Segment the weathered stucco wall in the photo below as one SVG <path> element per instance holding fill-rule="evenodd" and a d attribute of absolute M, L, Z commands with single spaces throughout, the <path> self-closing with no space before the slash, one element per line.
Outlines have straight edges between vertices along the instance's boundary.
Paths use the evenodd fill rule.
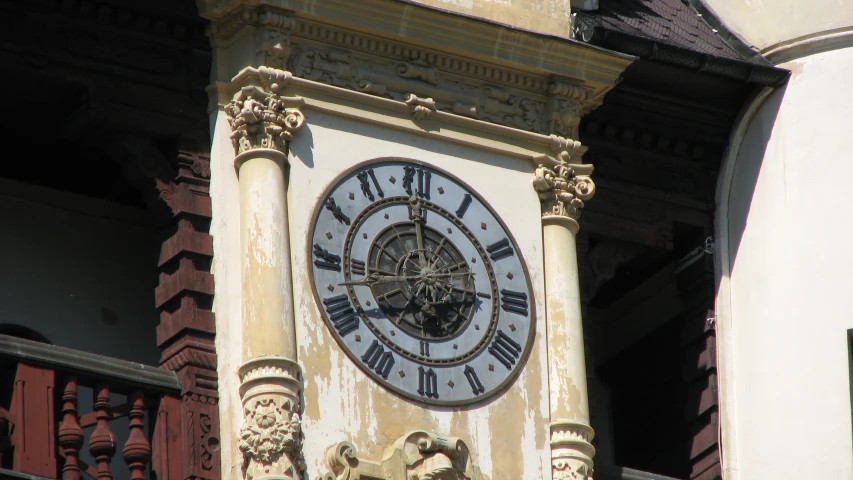
<path fill-rule="evenodd" d="M 842 0 L 814 0 L 807 2 L 792 0 L 701 0 L 711 8 L 726 25 L 752 45 L 761 50 L 767 50 L 781 43 L 805 37 L 841 31 L 846 31 L 848 35 L 853 35 L 853 2 Z"/>
<path fill-rule="evenodd" d="M 529 160 L 520 160 L 311 110 L 305 114 L 309 120 L 291 143 L 288 201 L 297 335 L 298 361 L 304 371 L 304 413 L 302 417 L 308 475 L 315 476 L 324 471 L 323 458 L 326 449 L 343 440 L 353 442 L 361 458 L 380 461 L 384 449 L 409 430 L 421 429 L 463 438 L 471 449 L 474 462 L 490 479 L 545 478 L 550 475 L 548 436 L 548 394 L 544 320 L 540 202 L 531 185 L 533 165 Z M 426 162 L 462 178 L 489 202 L 514 235 L 528 267 L 535 296 L 537 322 L 535 342 L 523 370 L 506 391 L 471 407 L 430 407 L 408 401 L 382 388 L 367 376 L 342 351 L 327 328 L 313 294 L 308 269 L 307 245 L 316 203 L 340 173 L 361 162 L 387 156 L 403 157 Z M 212 157 L 212 197 L 214 201 L 214 220 L 217 329 L 221 398 L 220 402 L 222 432 L 238 432 L 242 421 L 236 370 L 241 362 L 239 223 L 238 187 L 227 123 L 221 114 L 216 121 Z M 223 475 L 233 476 L 239 473 L 240 457 L 236 439 L 223 435 Z"/>
<path fill-rule="evenodd" d="M 723 443 L 732 453 L 724 456 L 727 479 L 830 478 L 851 478 L 851 357 L 848 345 L 848 330 L 853 328 L 853 306 L 849 300 L 853 279 L 853 203 L 849 201 L 850 179 L 853 174 L 849 142 L 853 97 L 848 84 L 853 75 L 853 49 L 848 48 L 809 56 L 781 65 L 794 73 L 787 87 L 768 96 L 751 120 L 742 138 L 731 146 L 738 156 L 728 159 L 731 177 L 723 179 L 719 215 L 723 267 L 717 302 L 720 335 L 721 377 L 723 392 Z"/>
<path fill-rule="evenodd" d="M 422 4 L 426 6 L 438 8 L 452 12 L 469 15 L 504 24 L 514 27 L 548 35 L 553 35 L 567 38 L 571 37 L 571 6 L 569 0 L 412 0 L 411 3 Z"/>
<path fill-rule="evenodd" d="M 290 215 L 299 359 L 304 371 L 304 384 L 306 452 L 310 473 L 318 473 L 325 449 L 342 440 L 353 442 L 362 458 L 380 459 L 384 448 L 409 430 L 422 429 L 465 439 L 482 471 L 491 479 L 544 478 L 550 470 L 547 443 L 548 394 L 544 342 L 544 308 L 540 307 L 543 288 L 541 228 L 539 200 L 531 186 L 532 163 L 406 134 L 396 133 L 360 122 L 311 112 L 310 121 L 293 142 L 290 176 Z M 506 392 L 473 407 L 457 408 L 433 408 L 402 399 L 384 389 L 367 377 L 339 348 L 322 319 L 311 289 L 308 269 L 307 244 L 314 206 L 338 174 L 362 161 L 386 156 L 396 156 L 419 160 L 449 171 L 467 182 L 493 206 L 515 237 L 528 266 L 536 298 L 538 327 L 533 351 L 520 375 Z"/>

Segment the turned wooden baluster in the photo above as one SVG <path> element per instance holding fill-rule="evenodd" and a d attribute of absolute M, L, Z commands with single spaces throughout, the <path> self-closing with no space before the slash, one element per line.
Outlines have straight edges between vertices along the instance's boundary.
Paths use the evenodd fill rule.
<path fill-rule="evenodd" d="M 78 397 L 76 377 L 67 377 L 65 381 L 62 397 L 62 410 L 63 418 L 59 426 L 58 435 L 58 442 L 65 458 L 65 463 L 62 469 L 62 480 L 79 480 L 81 476 L 79 461 L 79 452 L 83 445 L 84 433 L 78 419 L 77 401 Z"/>
<path fill-rule="evenodd" d="M 89 440 L 89 450 L 94 459 L 97 464 L 97 480 L 111 480 L 113 476 L 110 469 L 110 463 L 112 458 L 116 451 L 116 442 L 115 437 L 109 426 L 108 421 L 111 417 L 110 400 L 110 387 L 106 384 L 98 384 L 95 389 L 95 399 L 93 407 L 96 419 L 96 426 Z"/>
<path fill-rule="evenodd" d="M 135 390 L 130 394 L 129 399 L 130 409 L 128 414 L 130 421 L 129 428 L 131 432 L 123 450 L 123 457 L 131 472 L 131 480 L 140 480 L 144 479 L 145 468 L 151 459 L 151 447 L 143 432 L 144 402 L 144 396 L 143 392 L 139 390 Z"/>

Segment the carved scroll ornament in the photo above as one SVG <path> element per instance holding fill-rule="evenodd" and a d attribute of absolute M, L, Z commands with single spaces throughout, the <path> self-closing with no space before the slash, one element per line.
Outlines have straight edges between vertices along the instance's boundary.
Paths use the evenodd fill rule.
<path fill-rule="evenodd" d="M 326 451 L 326 464 L 329 470 L 322 476 L 323 480 L 366 480 L 370 479 L 395 480 L 479 480 L 479 469 L 471 461 L 467 445 L 460 438 L 442 437 L 426 431 L 413 431 L 400 438 L 386 450 L 380 463 L 359 459 L 354 446 L 348 442 L 341 442 Z"/>
<path fill-rule="evenodd" d="M 547 167 L 541 164 L 537 167 L 532 185 L 537 192 L 542 203 L 543 216 L 553 215 L 564 216 L 577 220 L 584 205 L 584 201 L 592 198 L 595 191 L 595 185 L 589 176 L 593 169 L 591 165 L 573 164 L 562 162 L 553 167 Z"/>
<path fill-rule="evenodd" d="M 285 152 L 287 143 L 295 132 L 302 128 L 305 118 L 301 111 L 297 108 L 300 104 L 300 99 L 280 96 L 280 92 L 292 76 L 290 72 L 263 67 L 259 67 L 258 71 L 261 81 L 261 86 L 245 86 L 235 95 L 234 99 L 225 106 L 225 112 L 232 130 L 231 138 L 235 151 L 238 155 L 247 151 L 260 148 L 274 149 Z"/>

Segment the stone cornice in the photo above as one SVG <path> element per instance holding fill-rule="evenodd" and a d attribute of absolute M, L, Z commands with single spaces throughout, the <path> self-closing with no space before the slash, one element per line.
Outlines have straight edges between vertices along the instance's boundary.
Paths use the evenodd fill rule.
<path fill-rule="evenodd" d="M 544 134 L 554 134 L 576 138 L 576 129 L 580 116 L 598 106 L 606 92 L 617 83 L 621 73 L 634 59 L 569 40 L 537 35 L 463 17 L 384 0 L 306 2 L 293 0 L 201 0 L 199 4 L 202 15 L 212 20 L 210 35 L 223 54 L 243 56 L 218 59 L 215 77 L 224 82 L 238 72 L 228 68 L 264 65 L 290 71 L 296 76 L 402 101 L 412 94 L 420 98 L 433 98 L 437 109 Z"/>

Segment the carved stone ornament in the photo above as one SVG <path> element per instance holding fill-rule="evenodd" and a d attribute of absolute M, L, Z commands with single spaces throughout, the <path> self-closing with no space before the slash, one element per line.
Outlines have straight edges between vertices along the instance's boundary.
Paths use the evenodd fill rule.
<path fill-rule="evenodd" d="M 414 431 L 406 434 L 385 450 L 382 460 L 378 462 L 369 461 L 358 458 L 355 447 L 350 442 L 341 442 L 327 450 L 325 461 L 329 470 L 322 475 L 322 480 L 366 480 L 370 479 L 395 480 L 480 480 L 479 470 L 471 461 L 468 447 L 460 438 L 442 437 L 426 431 Z"/>
<path fill-rule="evenodd" d="M 243 455 L 243 471 L 245 479 L 301 479 L 306 466 L 302 452 L 302 438 L 299 396 L 300 389 L 299 366 L 290 360 L 278 357 L 261 357 L 248 362 L 240 368 L 241 384 L 240 388 L 244 413 L 244 421 L 240 431 L 239 448 Z"/>
<path fill-rule="evenodd" d="M 552 167 L 547 167 L 541 164 L 536 168 L 533 187 L 537 192 L 542 203 L 543 216 L 555 215 L 568 217 L 577 220 L 584 205 L 584 201 L 592 198 L 596 187 L 589 176 L 593 169 L 592 165 L 572 164 L 562 162 Z"/>
<path fill-rule="evenodd" d="M 552 480 L 593 480 L 593 457 L 596 449 L 590 444 L 594 434 L 592 428 L 582 423 L 564 421 L 551 423 L 551 436 L 550 440 L 552 463 Z"/>
<path fill-rule="evenodd" d="M 305 119 L 298 107 L 301 103 L 300 99 L 293 97 L 282 97 L 280 93 L 293 75 L 289 72 L 261 66 L 258 70 L 261 86 L 252 85 L 243 87 L 224 108 L 232 131 L 231 138 L 235 151 L 238 155 L 247 151 L 260 148 L 275 149 L 285 153 L 287 143 L 295 132 L 302 128 Z"/>

